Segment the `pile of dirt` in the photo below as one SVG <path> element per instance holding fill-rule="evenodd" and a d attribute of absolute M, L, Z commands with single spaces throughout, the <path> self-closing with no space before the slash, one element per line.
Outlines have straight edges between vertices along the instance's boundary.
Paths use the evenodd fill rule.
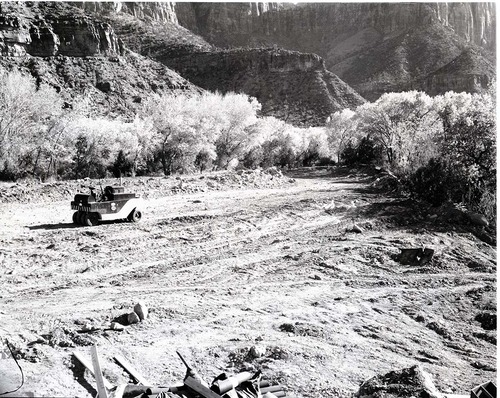
<path fill-rule="evenodd" d="M 410 397 L 433 398 L 441 397 L 441 395 L 437 390 L 428 374 L 417 364 L 412 367 L 390 372 L 382 376 L 378 375 L 364 382 L 357 393 L 355 397 L 364 398 L 383 398 Z"/>
<path fill-rule="evenodd" d="M 127 192 L 135 192 L 141 194 L 143 198 L 147 199 L 180 194 L 237 189 L 277 188 L 295 183 L 295 180 L 284 176 L 281 171 L 273 167 L 263 170 L 248 170 L 213 172 L 204 174 L 184 176 L 123 178 L 121 184 Z M 120 180 L 116 178 L 99 180 L 85 179 L 43 183 L 36 181 L 22 181 L 14 183 L 0 183 L 0 203 L 40 203 L 50 201 L 56 201 L 71 200 L 76 193 L 81 192 L 87 193 L 88 189 L 81 186 L 95 186 L 99 192 L 101 186 L 111 185 L 115 186 L 120 185 Z"/>

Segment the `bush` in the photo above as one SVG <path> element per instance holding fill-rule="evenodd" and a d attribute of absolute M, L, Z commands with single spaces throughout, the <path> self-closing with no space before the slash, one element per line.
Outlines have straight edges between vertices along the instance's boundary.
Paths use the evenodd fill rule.
<path fill-rule="evenodd" d="M 133 170 L 133 162 L 128 159 L 127 158 L 123 150 L 119 150 L 118 154 L 115 161 L 111 167 L 110 166 L 110 170 L 115 177 L 120 177 L 132 174 Z"/>
<path fill-rule="evenodd" d="M 446 165 L 442 161 L 433 158 L 424 166 L 419 168 L 410 178 L 410 190 L 415 193 L 417 197 L 423 198 L 428 202 L 435 206 L 439 206 L 450 199 L 455 188 L 450 180 Z"/>
<path fill-rule="evenodd" d="M 248 151 L 243 157 L 241 163 L 244 168 L 251 169 L 255 169 L 261 166 L 264 160 L 264 151 L 263 147 L 259 146 L 257 146 Z"/>
<path fill-rule="evenodd" d="M 382 161 L 382 149 L 372 138 L 368 137 L 364 137 L 356 144 L 351 141 L 348 142 L 344 149 L 341 153 L 340 157 L 342 161 L 346 164 L 350 165 L 359 164 L 368 164 L 377 161 L 379 162 Z"/>

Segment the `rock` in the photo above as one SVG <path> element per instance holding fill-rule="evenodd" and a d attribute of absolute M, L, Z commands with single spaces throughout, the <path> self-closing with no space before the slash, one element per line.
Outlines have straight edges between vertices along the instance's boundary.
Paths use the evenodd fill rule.
<path fill-rule="evenodd" d="M 259 358 L 265 356 L 266 352 L 266 347 L 259 345 L 255 345 L 251 347 L 249 352 L 252 357 L 255 358 Z"/>
<path fill-rule="evenodd" d="M 124 330 L 125 328 L 124 326 L 117 322 L 111 322 L 110 326 L 110 330 L 111 329 L 119 331 Z"/>
<path fill-rule="evenodd" d="M 417 364 L 412 367 L 390 372 L 384 375 L 379 375 L 371 378 L 362 383 L 358 391 L 354 396 L 362 398 L 370 398 L 383 397 L 387 398 L 406 397 L 420 397 L 437 398 L 442 397 L 433 383 L 431 377 Z"/>
<path fill-rule="evenodd" d="M 355 223 L 351 229 L 352 232 L 358 233 L 362 233 L 364 232 L 363 228 L 362 228 L 356 224 Z"/>
<path fill-rule="evenodd" d="M 446 338 L 448 338 L 451 336 L 450 335 L 447 329 L 441 324 L 437 322 L 433 321 L 426 324 L 426 327 L 440 335 Z"/>
<path fill-rule="evenodd" d="M 479 322 L 480 322 L 482 328 L 486 330 L 496 330 L 497 318 L 496 313 L 484 312 L 476 315 L 475 320 Z"/>
<path fill-rule="evenodd" d="M 467 216 L 471 223 L 478 226 L 485 227 L 489 226 L 489 223 L 485 216 L 481 214 L 472 212 L 467 212 Z"/>
<path fill-rule="evenodd" d="M 148 315 L 148 309 L 146 305 L 141 301 L 139 301 L 134 307 L 134 311 L 138 316 L 141 321 L 146 319 Z"/>
<path fill-rule="evenodd" d="M 283 332 L 295 333 L 295 329 L 296 329 L 294 325 L 289 323 L 285 323 L 281 325 L 280 324 L 279 330 Z"/>
<path fill-rule="evenodd" d="M 140 321 L 140 319 L 138 315 L 134 312 L 128 314 L 127 319 L 128 324 L 132 324 L 139 323 Z"/>
<path fill-rule="evenodd" d="M 412 249 L 399 249 L 402 251 L 398 255 L 394 255 L 393 259 L 404 265 L 418 266 L 422 266 L 426 264 L 431 261 L 434 254 L 434 250 L 427 248 L 421 249 L 423 248 L 416 249 L 410 248 Z"/>
<path fill-rule="evenodd" d="M 94 328 L 91 322 L 86 322 L 82 325 L 81 330 L 81 331 L 85 332 L 92 331 Z"/>
<path fill-rule="evenodd" d="M 113 87 L 112 82 L 106 81 L 96 82 L 96 88 L 103 92 L 104 93 L 108 93 L 112 91 L 113 91 Z"/>

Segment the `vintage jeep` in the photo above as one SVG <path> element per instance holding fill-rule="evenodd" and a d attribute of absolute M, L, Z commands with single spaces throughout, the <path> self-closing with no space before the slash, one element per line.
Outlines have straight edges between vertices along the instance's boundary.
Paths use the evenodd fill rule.
<path fill-rule="evenodd" d="M 133 222 L 138 222 L 142 217 L 143 200 L 138 193 L 125 193 L 123 187 L 115 186 L 106 186 L 103 191 L 101 186 L 101 194 L 97 194 L 95 187 L 82 185 L 81 188 L 89 188 L 91 194 L 76 194 L 71 204 L 71 209 L 76 210 L 73 216 L 73 222 L 78 225 L 87 226 L 97 225 L 100 221 L 119 220 L 127 220 Z"/>

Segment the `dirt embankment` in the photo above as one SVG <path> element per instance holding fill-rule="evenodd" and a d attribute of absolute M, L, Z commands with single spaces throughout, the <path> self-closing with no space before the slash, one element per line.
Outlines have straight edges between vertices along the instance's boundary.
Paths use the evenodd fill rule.
<path fill-rule="evenodd" d="M 381 193 L 370 186 L 371 176 L 359 174 L 336 176 L 327 170 L 304 170 L 286 178 L 258 173 L 259 183 L 243 182 L 245 178 L 257 180 L 257 173 L 221 174 L 185 178 L 124 180 L 127 190 L 138 190 L 147 197 L 147 206 L 140 224 L 118 222 L 80 228 L 71 223 L 70 201 L 78 182 L 55 184 L 52 198 L 22 192 L 22 184 L 15 188 L 4 186 L 0 192 L 17 192 L 15 200 L 2 195 L 0 241 L 0 335 L 12 343 L 26 380 L 18 395 L 95 397 L 95 380 L 76 363 L 71 355 L 76 350 L 90 358 L 89 344 L 99 345 L 105 375 L 115 386 L 130 379 L 112 359 L 114 354 L 124 355 L 152 384 L 171 385 L 183 380 L 184 369 L 174 352 L 178 349 L 208 381 L 222 372 L 235 373 L 243 368 L 260 369 L 268 380 L 285 385 L 289 397 L 350 397 L 364 380 L 418 364 L 429 374 L 440 391 L 466 394 L 475 385 L 496 378 L 496 248 L 470 233 L 469 227 L 436 217 L 433 210 L 406 199 Z M 5 391 L 20 383 L 20 373 L 5 347 L 1 346 L 0 385 Z M 147 320 L 110 331 L 111 322 L 122 319 L 140 300 L 150 309 Z M 403 248 L 426 248 L 434 251 L 431 261 L 403 264 L 396 259 Z"/>
<path fill-rule="evenodd" d="M 273 167 L 265 170 L 242 170 L 235 172 L 225 171 L 185 176 L 165 177 L 156 177 L 118 178 L 111 178 L 99 180 L 82 179 L 42 183 L 34 180 L 15 183 L 0 182 L 0 203 L 38 203 L 52 201 L 71 200 L 74 194 L 80 191 L 88 193 L 88 189 L 81 186 L 95 186 L 98 192 L 107 185 L 121 185 L 128 191 L 140 193 L 146 199 L 158 198 L 164 196 L 233 189 L 256 189 L 286 186 L 295 182 L 293 178 L 284 177 L 281 171 Z"/>

